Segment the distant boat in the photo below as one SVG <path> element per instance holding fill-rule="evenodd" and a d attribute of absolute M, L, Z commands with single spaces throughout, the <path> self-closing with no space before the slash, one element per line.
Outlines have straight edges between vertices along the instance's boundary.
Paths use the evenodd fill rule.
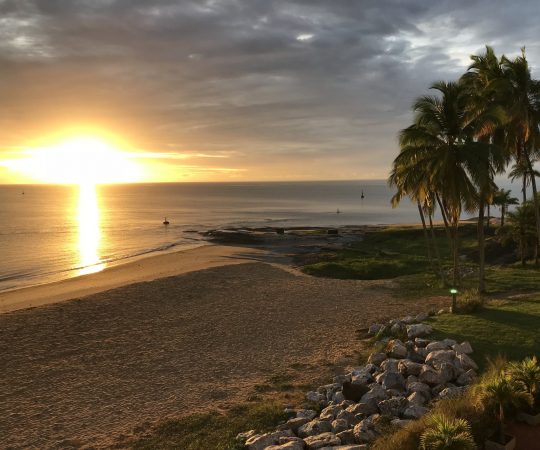
<path fill-rule="evenodd" d="M 365 197 L 362 189 L 361 195 L 361 199 L 364 199 Z"/>
<path fill-rule="evenodd" d="M 341 213 L 339 209 L 339 207 L 336 212 L 336 214 L 340 214 Z"/>
<path fill-rule="evenodd" d="M 168 221 L 166 217 L 165 216 L 163 223 L 165 225 L 169 225 L 170 222 Z"/>
<path fill-rule="evenodd" d="M 25 195 L 25 193 L 26 192 L 22 191 L 21 195 Z"/>

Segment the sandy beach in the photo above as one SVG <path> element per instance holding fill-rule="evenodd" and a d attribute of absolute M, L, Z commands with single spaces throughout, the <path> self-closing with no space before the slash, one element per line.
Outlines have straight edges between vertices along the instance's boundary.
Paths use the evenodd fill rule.
<path fill-rule="evenodd" d="M 192 250 L 149 258 L 82 278 L 26 290 L 2 296 L 3 311 L 12 310 L 0 315 L 0 350 L 4 364 L 0 381 L 0 431 L 4 447 L 19 449 L 123 447 L 131 439 L 164 418 L 184 415 L 196 411 L 220 408 L 246 400 L 256 384 L 297 364 L 309 364 L 316 374 L 318 365 L 353 357 L 358 347 L 354 331 L 380 319 L 435 308 L 441 304 L 437 299 L 424 303 L 396 299 L 390 295 L 388 281 L 333 280 L 309 277 L 291 269 L 254 260 L 262 253 L 234 247 L 208 246 Z M 75 300 L 57 301 L 71 296 Z"/>

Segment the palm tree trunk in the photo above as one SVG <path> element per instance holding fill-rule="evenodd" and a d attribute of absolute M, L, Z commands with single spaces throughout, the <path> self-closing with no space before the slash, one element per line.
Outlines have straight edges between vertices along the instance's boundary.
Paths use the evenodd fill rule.
<path fill-rule="evenodd" d="M 524 204 L 527 200 L 527 189 L 526 191 L 527 174 L 523 175 L 522 184 L 522 200 Z"/>
<path fill-rule="evenodd" d="M 485 292 L 485 247 L 484 220 L 484 193 L 481 191 L 480 198 L 479 213 L 477 230 L 478 238 L 479 262 L 479 282 L 478 287 L 480 294 Z"/>
<path fill-rule="evenodd" d="M 504 227 L 504 223 L 505 215 L 506 206 L 504 203 L 501 208 L 501 215 L 500 228 Z"/>
<path fill-rule="evenodd" d="M 444 272 L 440 255 L 439 249 L 437 244 L 433 225 L 432 215 L 431 212 L 428 216 L 429 220 L 431 237 L 438 265 L 439 273 L 443 284 L 446 284 Z"/>
<path fill-rule="evenodd" d="M 489 231 L 490 227 L 490 205 L 491 204 L 487 203 L 487 219 L 486 230 Z"/>
<path fill-rule="evenodd" d="M 426 244 L 428 259 L 431 267 L 434 272 L 435 272 L 429 241 L 428 235 L 427 228 L 424 215 L 420 201 L 417 200 L 417 205 L 422 224 L 423 228 L 423 232 Z"/>
<path fill-rule="evenodd" d="M 445 208 L 444 208 L 438 193 L 434 193 L 441 212 L 441 216 L 442 216 L 444 222 L 445 230 L 449 244 L 450 253 L 452 254 L 452 250 L 453 240 L 451 233 L 449 222 L 446 212 Z"/>
<path fill-rule="evenodd" d="M 457 287 L 460 283 L 459 268 L 459 243 L 458 238 L 459 217 L 454 217 L 452 221 L 453 254 L 453 287 Z M 454 295 L 452 306 L 454 312 L 456 308 L 455 297 Z"/>
<path fill-rule="evenodd" d="M 540 211 L 539 198 L 538 200 L 536 181 L 533 167 L 529 156 L 527 152 L 524 152 L 525 157 L 528 168 L 531 181 L 533 201 L 534 205 L 536 224 L 536 235 L 535 258 L 535 264 L 538 265 L 538 244 L 540 241 Z"/>

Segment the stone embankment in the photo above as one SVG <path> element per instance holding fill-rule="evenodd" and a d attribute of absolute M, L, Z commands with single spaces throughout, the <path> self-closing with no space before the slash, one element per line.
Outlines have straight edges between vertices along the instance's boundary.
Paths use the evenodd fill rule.
<path fill-rule="evenodd" d="M 322 386 L 306 395 L 307 400 L 318 406 L 319 413 L 314 409 L 287 410 L 293 417 L 278 427 L 276 431 L 258 435 L 254 430 L 239 435 L 237 439 L 245 443 L 247 450 L 356 450 L 367 449 L 369 444 L 377 438 L 381 429 L 390 425 L 400 427 L 421 417 L 429 411 L 430 405 L 442 398 L 459 394 L 475 379 L 478 367 L 470 355 L 473 351 L 468 342 L 459 343 L 450 339 L 439 341 L 427 339 L 432 332 L 431 326 L 423 323 L 429 316 L 422 314 L 415 317 L 408 317 L 383 324 L 373 324 L 368 333 L 376 337 L 376 344 L 381 350 L 370 355 L 366 365 L 355 368 L 347 374 L 336 376 L 331 384 Z"/>

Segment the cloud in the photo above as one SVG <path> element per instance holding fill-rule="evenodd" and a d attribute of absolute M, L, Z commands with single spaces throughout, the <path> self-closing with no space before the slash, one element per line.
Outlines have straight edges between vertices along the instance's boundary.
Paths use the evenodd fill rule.
<path fill-rule="evenodd" d="M 241 170 L 244 179 L 385 177 L 397 150 L 396 135 L 410 121 L 410 105 L 434 80 L 455 78 L 467 67 L 469 55 L 492 43 L 498 52 L 517 53 L 524 44 L 534 69 L 540 64 L 540 13 L 535 2 L 522 0 L 510 3 L 499 0 L 425 2 L 421 0 L 402 1 L 298 0 L 281 1 L 261 0 L 178 0 L 0 0 L 0 148 L 25 144 L 38 137 L 72 125 L 90 123 L 126 137 L 135 147 L 159 154 L 168 153 L 171 143 L 180 146 L 179 154 L 221 155 L 228 151 L 227 167 Z M 200 158 L 201 167 L 213 167 L 207 158 Z"/>

